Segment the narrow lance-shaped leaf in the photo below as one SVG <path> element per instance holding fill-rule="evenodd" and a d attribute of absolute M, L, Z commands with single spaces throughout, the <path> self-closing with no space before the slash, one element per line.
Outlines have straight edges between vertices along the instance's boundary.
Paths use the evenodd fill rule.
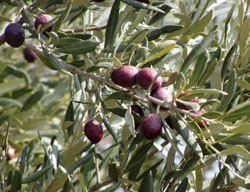
<path fill-rule="evenodd" d="M 139 189 L 139 192 L 154 192 L 154 189 L 153 176 L 151 172 L 149 174 L 145 176 L 143 180 Z"/>
<path fill-rule="evenodd" d="M 122 0 L 123 2 L 136 8 L 142 9 L 146 9 L 155 11 L 161 13 L 165 13 L 164 11 L 158 8 L 147 4 L 132 0 Z"/>
<path fill-rule="evenodd" d="M 72 2 L 70 2 L 65 10 L 60 16 L 59 18 L 54 25 L 52 29 L 52 31 L 57 32 L 60 28 L 63 23 L 68 16 L 68 14 L 69 14 L 72 7 Z"/>
<path fill-rule="evenodd" d="M 189 79 L 189 83 L 186 87 L 186 89 L 191 88 L 194 84 L 198 82 L 199 80 L 203 75 L 207 67 L 207 63 L 208 55 L 206 50 L 205 52 L 201 54 L 197 60 L 197 61 L 194 68 L 191 78 Z"/>
<path fill-rule="evenodd" d="M 171 116 L 171 120 L 174 126 L 177 131 L 182 137 L 187 144 L 193 151 L 198 157 L 202 158 L 203 156 L 202 150 L 195 137 L 192 131 L 187 127 L 186 126 L 183 121 L 176 119 Z"/>
<path fill-rule="evenodd" d="M 111 10 L 110 13 L 108 21 L 107 26 L 105 37 L 105 43 L 104 47 L 110 46 L 109 47 L 109 48 L 112 47 L 114 41 L 116 37 L 115 38 L 115 33 L 117 25 L 119 18 L 120 2 L 120 0 L 115 0 Z"/>
<path fill-rule="evenodd" d="M 226 92 L 229 94 L 226 96 L 224 96 L 218 110 L 221 111 L 227 110 L 226 109 L 228 105 L 229 105 L 231 100 L 233 99 L 235 91 L 236 91 L 236 85 L 237 87 L 236 82 L 237 82 L 236 79 L 237 79 L 235 70 L 232 70 L 230 75 L 228 84 L 226 90 Z"/>
<path fill-rule="evenodd" d="M 59 48 L 55 49 L 56 52 L 64 53 L 69 54 L 83 54 L 88 53 L 94 51 L 99 43 L 97 42 L 92 41 L 88 40 L 81 42 L 71 45 L 66 46 Z"/>
<path fill-rule="evenodd" d="M 182 66 L 181 67 L 180 72 L 184 73 L 184 75 L 187 71 L 193 60 L 207 48 L 210 43 L 214 40 L 215 36 L 217 33 L 217 31 L 214 31 L 210 33 L 202 40 L 202 42 L 200 43 L 193 49 L 185 60 Z"/>
<path fill-rule="evenodd" d="M 227 71 L 228 70 L 233 59 L 233 55 L 237 48 L 236 44 L 235 46 L 234 44 L 229 51 L 226 57 L 225 56 L 225 60 L 224 60 L 221 72 L 221 76 L 223 80 L 224 79 Z"/>
<path fill-rule="evenodd" d="M 181 183 L 176 190 L 176 192 L 186 192 L 188 184 L 188 179 L 186 178 L 184 178 Z"/>
<path fill-rule="evenodd" d="M 53 167 L 49 166 L 47 167 L 35 172 L 32 174 L 24 178 L 22 182 L 23 184 L 28 183 L 35 181 L 41 177 L 49 171 L 49 170 Z"/>

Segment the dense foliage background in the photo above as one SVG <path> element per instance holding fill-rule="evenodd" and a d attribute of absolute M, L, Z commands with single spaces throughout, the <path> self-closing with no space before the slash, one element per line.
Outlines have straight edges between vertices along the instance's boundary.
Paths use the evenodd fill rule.
<path fill-rule="evenodd" d="M 149 4 L 132 0 L 108 0 L 101 2 L 82 0 L 6 0 L 0 2 L 0 94 L 0 143 L 2 147 L 0 159 L 0 191 L 169 191 L 248 191 L 250 187 L 250 99 L 250 42 L 249 33 L 250 29 L 249 0 L 184 0 L 180 1 L 170 0 L 160 1 L 152 0 Z M 151 97 L 149 90 L 143 90 L 137 85 L 132 88 L 123 88 L 110 81 L 110 73 L 116 68 L 124 65 L 133 65 L 139 68 L 154 67 L 163 78 L 170 98 L 164 102 Z M 131 112 L 131 105 L 139 105 L 145 114 L 156 113 L 161 115 L 164 127 L 161 136 L 152 141 L 144 138 L 140 132 L 140 127 L 135 131 L 134 120 L 142 121 L 137 114 Z M 4 29 L 11 22 L 20 22 L 25 30 L 25 42 L 20 48 L 14 48 L 5 43 Z M 102 123 L 104 130 L 103 139 L 96 145 L 91 144 L 84 134 L 83 128 L 86 122 L 95 118 Z M 43 28 L 36 30 L 34 26 L 35 19 L 44 12 L 55 19 Z M 28 47 L 35 51 L 38 56 L 37 61 L 29 63 L 24 59 L 22 49 Z M 51 23 L 55 23 L 52 32 L 42 33 Z M 177 101 L 189 107 L 184 109 L 175 105 Z M 184 100 L 199 97 L 198 103 Z M 171 123 L 164 121 L 171 114 Z M 180 98 L 188 89 L 190 94 Z M 160 105 L 169 109 L 161 110 Z M 191 111 L 204 111 L 197 114 Z M 153 106 L 152 101 L 158 104 Z"/>

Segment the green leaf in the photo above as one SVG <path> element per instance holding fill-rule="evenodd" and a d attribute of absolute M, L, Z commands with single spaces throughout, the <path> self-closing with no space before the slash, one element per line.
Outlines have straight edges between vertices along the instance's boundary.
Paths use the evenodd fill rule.
<path fill-rule="evenodd" d="M 108 120 L 105 116 L 105 114 L 100 115 L 102 116 L 103 121 L 105 125 L 105 126 L 110 133 L 117 144 L 119 144 L 117 135 L 115 133 Z"/>
<path fill-rule="evenodd" d="M 151 166 L 140 175 L 135 179 L 138 181 L 140 180 L 150 173 L 150 171 L 155 171 L 158 166 L 162 163 L 163 159 L 162 159 L 158 161 L 154 164 L 152 166 L 150 165 Z"/>
<path fill-rule="evenodd" d="M 44 94 L 44 92 L 43 87 L 42 89 L 36 92 L 29 97 L 24 104 L 22 110 L 23 111 L 27 110 L 31 108 L 40 101 Z"/>
<path fill-rule="evenodd" d="M 147 63 L 153 60 L 157 59 L 162 56 L 171 51 L 176 45 L 175 43 L 167 45 L 164 49 L 163 49 L 157 53 L 152 54 L 148 56 L 147 60 L 144 62 Z"/>
<path fill-rule="evenodd" d="M 250 28 L 250 17 L 249 17 L 245 19 L 240 29 L 238 30 L 240 31 L 239 38 L 239 44 L 241 52 L 242 53 L 243 53 L 247 40 L 249 36 Z"/>
<path fill-rule="evenodd" d="M 147 4 L 132 0 L 122 0 L 123 2 L 136 8 L 142 9 L 146 9 L 155 11 L 161 13 L 163 13 L 164 15 L 165 12 L 158 8 Z"/>
<path fill-rule="evenodd" d="M 177 131 L 182 137 L 187 144 L 193 151 L 197 156 L 201 158 L 203 157 L 202 150 L 195 137 L 193 132 L 187 127 L 186 126 L 181 120 L 178 120 L 172 117 L 171 116 L 171 120 L 174 126 Z"/>
<path fill-rule="evenodd" d="M 237 155 L 241 156 L 244 160 L 249 161 L 250 161 L 250 152 L 247 150 L 242 146 L 238 145 L 235 145 L 231 147 L 220 152 L 221 155 Z"/>
<path fill-rule="evenodd" d="M 195 178 L 196 176 L 195 185 L 195 192 L 202 192 L 203 183 L 203 179 L 200 178 L 203 178 L 203 170 L 201 168 L 197 168 L 195 172 Z"/>
<path fill-rule="evenodd" d="M 128 172 L 132 170 L 138 166 L 142 166 L 143 161 L 147 154 L 147 153 L 153 144 L 153 142 L 148 142 L 150 143 L 147 143 L 139 147 L 134 153 L 127 165 L 124 172 Z"/>
<path fill-rule="evenodd" d="M 199 80 L 203 75 L 207 67 L 207 62 L 208 56 L 207 51 L 206 51 L 202 53 L 198 58 L 193 71 L 192 75 L 189 80 L 189 84 L 187 85 L 185 89 L 189 89 L 190 88 L 198 82 Z"/>
<path fill-rule="evenodd" d="M 169 33 L 182 29 L 182 26 L 176 25 L 167 25 L 165 26 L 164 26 L 160 28 L 155 29 L 148 31 L 146 37 L 147 35 L 148 40 L 151 41 L 159 38 L 160 36 L 161 35 L 167 33 Z"/>
<path fill-rule="evenodd" d="M 176 190 L 176 192 L 186 192 L 188 184 L 188 179 L 185 177 L 182 181 L 181 183 Z"/>
<path fill-rule="evenodd" d="M 230 103 L 234 96 L 234 94 L 236 90 L 236 86 L 237 78 L 235 70 L 232 70 L 230 75 L 228 84 L 226 88 L 226 93 L 227 91 L 228 95 L 223 97 L 221 103 L 221 104 L 218 109 L 218 111 L 224 111 L 228 108 L 227 107 Z"/>
<path fill-rule="evenodd" d="M 20 102 L 14 99 L 4 97 L 0 97 L 0 106 L 4 106 L 2 107 L 6 106 L 10 106 L 8 105 L 12 106 L 13 105 L 19 107 L 23 107 L 23 104 Z"/>
<path fill-rule="evenodd" d="M 119 17 L 120 4 L 120 0 L 115 0 L 111 9 L 109 17 L 107 24 L 107 28 L 105 36 L 105 43 L 104 47 L 110 46 L 108 47 L 111 48 L 116 37 L 115 35 L 116 29 L 118 23 Z"/>
<path fill-rule="evenodd" d="M 62 37 L 64 38 L 60 38 L 57 43 L 57 47 L 61 47 L 70 46 L 70 45 L 79 43 L 83 42 L 82 40 L 77 38 L 71 37 Z"/>
<path fill-rule="evenodd" d="M 211 12 L 208 12 L 206 16 L 205 16 L 192 26 L 185 34 L 186 35 L 190 35 L 200 32 L 202 32 L 207 25 L 211 20 L 213 15 L 213 11 L 209 11 Z"/>
<path fill-rule="evenodd" d="M 162 13 L 158 12 L 154 15 L 152 17 L 150 20 L 149 25 L 152 25 L 156 22 L 161 20 L 159 19 L 161 19 L 169 13 L 172 8 L 171 6 L 165 3 L 164 3 L 160 6 L 158 7 L 166 13 Z"/>
<path fill-rule="evenodd" d="M 11 187 L 10 192 L 16 192 L 20 190 L 21 190 L 22 186 L 21 188 L 22 182 L 22 177 L 20 172 L 21 171 L 15 170 L 11 179 Z"/>
<path fill-rule="evenodd" d="M 151 172 L 148 172 L 150 173 L 146 175 L 143 180 L 140 186 L 139 191 L 140 192 L 154 192 L 154 189 L 153 176 Z"/>
<path fill-rule="evenodd" d="M 24 78 L 26 83 L 27 88 L 30 84 L 31 82 L 31 80 L 27 72 L 12 65 L 8 65 L 5 69 L 5 73 L 6 72 L 10 74 L 20 78 Z"/>
<path fill-rule="evenodd" d="M 19 79 L 15 78 L 15 79 L 8 80 L 7 82 L 0 83 L 0 95 L 2 95 L 9 92 L 14 91 L 14 90 L 24 88 L 26 84 L 24 79 Z"/>
<path fill-rule="evenodd" d="M 245 80 L 241 79 L 237 79 L 237 85 L 238 85 L 244 89 L 248 90 L 249 92 L 250 90 L 250 82 L 248 82 Z"/>
<path fill-rule="evenodd" d="M 93 154 L 87 154 L 87 155 L 83 157 L 80 159 L 75 163 L 67 170 L 69 174 L 70 173 L 71 173 L 79 167 L 84 164 L 88 162 L 93 156 Z"/>
<path fill-rule="evenodd" d="M 87 41 L 80 42 L 73 45 L 70 45 L 55 49 L 56 52 L 64 53 L 69 54 L 83 54 L 91 52 L 93 52 L 99 44 L 100 43 L 92 41 L 88 40 L 85 40 Z"/>
<path fill-rule="evenodd" d="M 214 39 L 216 34 L 217 34 L 217 31 L 214 31 L 210 33 L 202 40 L 202 42 L 200 43 L 193 49 L 185 60 L 181 67 L 180 72 L 184 73 L 184 75 L 187 71 L 189 67 L 195 58 L 203 52 L 205 51 L 205 50 Z"/>
<path fill-rule="evenodd" d="M 119 172 L 115 163 L 113 162 L 111 162 L 108 167 L 108 172 L 110 177 L 114 182 L 118 182 L 118 176 Z"/>
<path fill-rule="evenodd" d="M 135 122 L 132 114 L 131 107 L 129 107 L 126 112 L 125 115 L 125 120 L 129 127 L 130 132 L 133 137 L 134 137 L 136 136 L 135 131 L 135 125 L 134 121 Z"/>
<path fill-rule="evenodd" d="M 68 16 L 72 7 L 72 2 L 70 2 L 67 7 L 64 11 L 59 17 L 59 18 L 53 26 L 52 30 L 53 32 L 57 32 L 59 30 L 61 26 L 64 22 Z"/>
<path fill-rule="evenodd" d="M 230 68 L 230 65 L 234 57 L 232 56 L 234 56 L 234 52 L 237 50 L 237 46 L 235 45 L 233 45 L 229 51 L 226 57 L 225 56 L 225 60 L 224 60 L 221 72 L 221 76 L 223 80 L 224 79 L 227 72 L 227 70 L 231 70 L 232 65 Z"/>
<path fill-rule="evenodd" d="M 32 174 L 24 178 L 22 181 L 23 184 L 32 182 L 37 180 L 48 172 L 48 171 L 53 167 L 49 166 L 47 167 L 35 172 Z"/>

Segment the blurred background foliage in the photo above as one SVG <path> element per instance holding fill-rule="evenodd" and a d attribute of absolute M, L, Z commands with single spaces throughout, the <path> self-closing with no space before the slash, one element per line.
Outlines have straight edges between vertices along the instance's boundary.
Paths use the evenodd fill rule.
<path fill-rule="evenodd" d="M 163 191 L 248 191 L 250 187 L 250 123 L 249 119 L 250 113 L 250 43 L 249 33 L 250 29 L 249 0 L 186 0 L 178 1 L 170 0 L 160 1 L 153 0 L 148 4 L 132 0 L 121 0 L 98 2 L 83 0 L 5 0 L 0 2 L 0 31 L 2 35 L 8 23 L 22 20 L 26 35 L 25 44 L 19 48 L 11 48 L 0 36 L 0 130 L 0 143 L 2 147 L 0 159 L 0 191 Z M 130 89 L 121 89 L 109 80 L 111 70 L 123 65 L 134 65 L 141 68 L 150 67 L 156 68 L 163 78 L 171 99 L 161 105 L 171 108 L 167 111 L 161 110 L 153 105 L 147 92 L 136 86 Z M 146 140 L 132 125 L 136 115 L 131 113 L 130 108 L 132 104 L 140 105 L 145 114 L 158 112 L 163 118 L 164 129 L 161 137 L 153 141 Z M 191 112 L 177 108 L 174 104 L 185 91 L 192 88 L 189 98 L 199 97 L 199 103 L 180 101 L 194 109 L 203 109 L 207 112 L 201 117 L 210 123 L 203 128 L 194 120 Z M 83 132 L 84 123 L 92 119 L 96 119 L 103 123 L 105 137 L 96 145 L 90 144 Z M 44 12 L 54 17 L 55 24 L 51 32 L 46 35 L 37 32 L 33 23 L 36 17 Z M 34 48 L 39 58 L 34 63 L 28 63 L 23 57 L 22 49 L 26 46 Z M 170 115 L 175 129 L 171 129 L 164 119 Z M 15 152 L 14 157 L 8 158 L 8 148 L 14 148 Z"/>

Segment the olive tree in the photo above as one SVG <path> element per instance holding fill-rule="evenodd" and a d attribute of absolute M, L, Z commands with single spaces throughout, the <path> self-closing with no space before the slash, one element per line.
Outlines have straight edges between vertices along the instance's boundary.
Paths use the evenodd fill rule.
<path fill-rule="evenodd" d="M 248 191 L 250 187 L 250 120 L 250 40 L 249 36 L 250 26 L 249 7 L 250 1 L 246 0 L 225 1 L 221 0 L 197 0 L 191 1 L 157 0 L 5 0 L 0 2 L 0 137 L 1 151 L 0 160 L 0 191 L 91 191 L 137 191 L 141 192 L 170 191 Z"/>

